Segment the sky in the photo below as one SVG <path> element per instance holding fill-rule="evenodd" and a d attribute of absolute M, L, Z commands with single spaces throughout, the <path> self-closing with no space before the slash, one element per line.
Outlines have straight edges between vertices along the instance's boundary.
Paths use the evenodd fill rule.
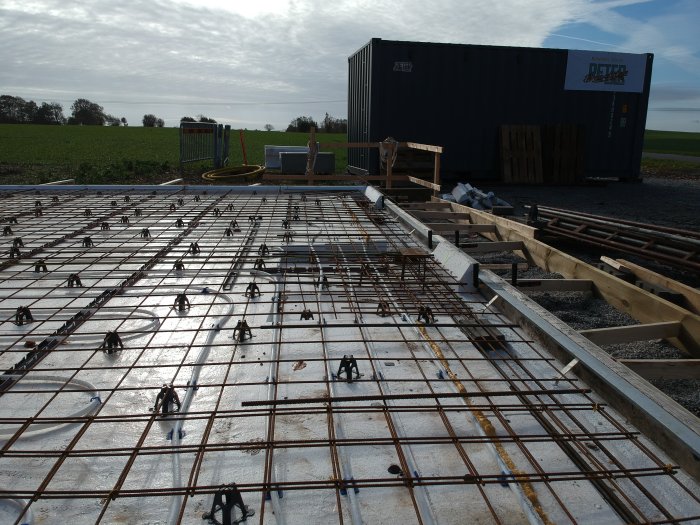
<path fill-rule="evenodd" d="M 700 0 L 332 0 L 81 0 L 0 0 L 0 94 L 62 104 L 67 116 L 74 99 L 86 98 L 103 106 L 106 112 L 138 126 L 147 112 L 164 119 L 166 126 L 176 126 L 182 116 L 204 115 L 237 128 L 260 129 L 267 123 L 283 131 L 292 119 L 301 115 L 322 119 L 326 112 L 341 119 L 347 116 L 347 57 L 375 37 L 396 40 L 597 50 L 633 53 L 655 53 L 647 129 L 700 131 Z"/>

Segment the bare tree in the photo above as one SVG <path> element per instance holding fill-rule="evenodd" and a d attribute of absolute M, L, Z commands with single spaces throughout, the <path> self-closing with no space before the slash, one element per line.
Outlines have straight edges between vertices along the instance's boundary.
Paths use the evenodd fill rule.
<path fill-rule="evenodd" d="M 271 131 L 275 128 L 274 127 L 273 125 L 268 123 L 264 125 L 264 129 L 267 131 Z"/>

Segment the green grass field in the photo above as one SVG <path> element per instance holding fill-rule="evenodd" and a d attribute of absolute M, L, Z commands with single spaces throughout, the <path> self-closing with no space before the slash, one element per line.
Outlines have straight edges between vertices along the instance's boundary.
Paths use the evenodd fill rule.
<path fill-rule="evenodd" d="M 645 132 L 644 151 L 658 153 L 669 153 L 674 154 L 696 156 L 700 157 L 700 133 L 659 131 L 653 130 L 648 130 Z"/>
<path fill-rule="evenodd" d="M 23 125 L 1 124 L 0 129 L 0 184 L 46 182 L 63 178 L 75 178 L 78 183 L 135 183 L 153 176 L 152 182 L 159 182 L 179 176 L 179 137 L 177 128 L 67 126 Z M 310 135 L 301 133 L 254 131 L 244 131 L 248 164 L 264 164 L 264 145 L 306 145 Z M 244 164 L 238 131 L 232 130 L 230 145 L 230 166 Z M 334 149 L 336 156 L 337 171 L 344 171 L 347 161 L 346 149 Z M 317 140 L 324 142 L 345 142 L 345 134 L 317 134 Z M 202 165 L 190 165 L 188 171 L 192 172 L 207 169 Z"/>
<path fill-rule="evenodd" d="M 75 177 L 77 183 L 131 183 L 142 182 L 159 183 L 179 176 L 179 141 L 177 128 L 16 125 L 0 124 L 0 184 L 29 184 L 46 182 Z M 645 151 L 700 156 L 700 133 L 689 133 L 648 130 L 645 135 Z M 309 134 L 259 131 L 244 131 L 249 164 L 262 164 L 264 160 L 264 145 L 306 145 Z M 698 167 L 674 161 L 643 159 L 643 166 L 658 174 L 667 171 L 671 173 L 691 171 L 697 176 Z M 238 133 L 232 129 L 230 148 L 230 165 L 244 164 Z M 336 171 L 344 172 L 347 162 L 347 149 L 333 149 L 336 155 Z M 320 142 L 346 142 L 346 137 L 342 134 L 317 134 Z M 189 165 L 188 171 L 193 181 L 206 169 L 206 165 Z"/>

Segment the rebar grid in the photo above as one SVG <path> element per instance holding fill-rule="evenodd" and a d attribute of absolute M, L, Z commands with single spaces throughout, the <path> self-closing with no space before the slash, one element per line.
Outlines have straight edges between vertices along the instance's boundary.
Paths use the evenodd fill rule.
<path fill-rule="evenodd" d="M 389 214 L 375 209 L 359 192 L 174 192 L 72 191 L 16 192 L 2 199 L 4 218 L 16 217 L 11 234 L 2 237 L 0 367 L 8 372 L 0 390 L 0 499 L 21 499 L 24 509 L 52 514 L 59 499 L 64 517 L 107 523 L 124 514 L 133 522 L 164 518 L 169 504 L 174 522 L 197 523 L 220 485 L 235 481 L 259 523 L 389 521 L 462 523 L 470 515 L 501 524 L 526 520 L 542 523 L 577 522 L 612 517 L 627 522 L 663 523 L 699 519 L 697 486 L 575 378 L 561 376 L 557 362 L 477 294 L 466 294 L 428 254 L 406 257 L 419 247 Z M 165 416 L 149 409 L 164 382 L 192 400 L 186 411 Z M 353 355 L 363 376 L 349 383 L 334 372 L 344 354 Z M 121 333 L 125 348 L 109 355 L 99 348 L 107 330 Z M 232 335 L 235 322 L 246 318 L 254 337 L 240 341 Z M 30 308 L 34 320 L 18 326 L 13 319 L 18 305 Z M 174 302 L 178 293 L 187 294 L 190 307 L 180 312 Z M 436 321 L 418 320 L 419 307 L 430 307 Z M 247 298 L 245 288 L 255 280 L 263 295 Z M 15 237 L 23 238 L 19 257 L 8 257 Z M 83 287 L 65 286 L 72 273 L 79 273 Z M 37 259 L 44 259 L 48 271 L 33 271 Z M 174 485 L 172 471 L 176 460 L 181 483 Z M 390 307 L 385 316 L 376 309 L 381 301 Z"/>

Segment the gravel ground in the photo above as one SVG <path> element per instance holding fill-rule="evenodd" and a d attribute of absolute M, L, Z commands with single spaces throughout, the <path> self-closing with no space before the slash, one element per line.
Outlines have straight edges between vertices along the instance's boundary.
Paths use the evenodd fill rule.
<path fill-rule="evenodd" d="M 493 191 L 516 208 L 516 216 L 521 217 L 525 214 L 525 205 L 538 204 L 685 229 L 700 230 L 700 180 L 648 178 L 641 183 L 624 183 L 614 182 L 599 186 L 561 187 L 515 186 L 477 186 L 483 191 Z M 634 319 L 589 293 L 531 292 L 529 296 L 576 330 L 638 324 Z M 594 264 L 604 255 L 615 258 L 622 257 L 694 286 L 700 287 L 700 275 L 680 271 L 626 254 L 607 252 L 560 242 L 557 247 L 584 261 Z M 680 351 L 665 341 L 645 341 L 618 345 L 606 345 L 601 347 L 614 358 L 643 359 L 672 359 L 686 357 Z M 653 384 L 696 415 L 700 416 L 700 380 L 654 380 Z M 509 252 L 476 257 L 484 263 L 508 263 L 525 261 Z M 532 268 L 518 275 L 522 278 L 560 278 L 559 274 L 551 274 L 537 268 Z M 510 271 L 497 271 L 505 278 L 510 279 Z"/>
<path fill-rule="evenodd" d="M 656 178 L 647 178 L 641 183 L 610 182 L 605 185 L 560 187 L 522 186 L 509 186 L 479 187 L 484 191 L 492 191 L 515 207 L 516 217 L 522 217 L 526 214 L 525 207 L 534 204 L 560 208 L 683 229 L 700 230 L 700 179 L 691 180 Z M 700 277 L 698 273 L 670 268 L 633 255 L 611 251 L 600 251 L 592 247 L 585 247 L 567 242 L 550 242 L 552 244 L 582 260 L 591 263 L 598 263 L 601 255 L 629 260 L 692 286 L 700 288 Z"/>

